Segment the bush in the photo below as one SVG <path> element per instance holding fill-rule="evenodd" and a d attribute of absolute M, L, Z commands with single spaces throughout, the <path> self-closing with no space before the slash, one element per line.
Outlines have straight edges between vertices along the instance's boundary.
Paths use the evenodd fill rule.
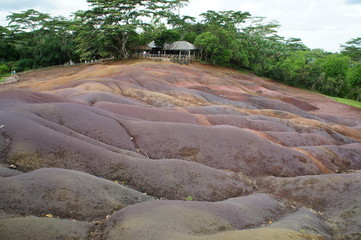
<path fill-rule="evenodd" d="M 15 67 L 14 65 L 15 70 L 20 71 L 28 70 L 33 68 L 34 64 L 34 60 L 32 59 L 27 58 L 25 59 L 21 59 L 15 62 Z"/>
<path fill-rule="evenodd" d="M 10 71 L 9 67 L 5 64 L 1 64 L 0 67 L 0 76 L 2 76 L 6 74 L 10 73 Z"/>

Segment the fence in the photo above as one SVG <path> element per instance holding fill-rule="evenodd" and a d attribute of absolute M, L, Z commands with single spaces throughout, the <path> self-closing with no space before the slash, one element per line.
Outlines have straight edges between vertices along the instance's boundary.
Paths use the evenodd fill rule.
<path fill-rule="evenodd" d="M 195 61 L 195 56 L 191 55 L 187 55 L 169 54 L 151 54 L 137 53 L 132 55 L 134 56 L 132 57 L 142 59 L 146 58 L 151 59 L 157 61 L 170 61 L 176 63 L 182 64 L 186 64 L 191 63 L 194 59 Z"/>

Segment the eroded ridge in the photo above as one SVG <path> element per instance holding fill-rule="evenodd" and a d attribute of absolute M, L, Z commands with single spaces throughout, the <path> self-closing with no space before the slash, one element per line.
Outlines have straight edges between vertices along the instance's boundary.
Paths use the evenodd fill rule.
<path fill-rule="evenodd" d="M 361 233 L 361 181 L 361 110 L 333 102 L 322 96 L 295 89 L 231 69 L 193 63 L 186 66 L 169 63 L 136 62 L 127 63 L 95 64 L 89 66 L 73 67 L 71 73 L 57 68 L 22 74 L 17 83 L 0 86 L 0 239 L 46 239 L 50 236 L 60 239 L 322 239 L 361 239 Z"/>

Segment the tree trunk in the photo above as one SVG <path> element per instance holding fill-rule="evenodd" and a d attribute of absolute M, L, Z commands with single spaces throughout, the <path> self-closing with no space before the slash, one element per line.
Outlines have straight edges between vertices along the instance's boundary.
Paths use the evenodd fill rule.
<path fill-rule="evenodd" d="M 201 49 L 199 53 L 199 56 L 200 60 L 203 60 L 203 50 Z"/>
<path fill-rule="evenodd" d="M 121 45 L 121 49 L 123 57 L 124 58 L 126 59 L 129 58 L 129 54 L 126 48 L 126 45 L 128 41 L 129 37 L 127 33 L 125 32 L 122 33 L 123 36 Z"/>

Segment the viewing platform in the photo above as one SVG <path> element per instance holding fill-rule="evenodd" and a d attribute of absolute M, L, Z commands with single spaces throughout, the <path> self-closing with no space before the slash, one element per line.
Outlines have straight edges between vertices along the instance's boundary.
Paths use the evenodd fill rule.
<path fill-rule="evenodd" d="M 168 61 L 181 64 L 186 64 L 190 63 L 196 59 L 197 58 L 193 55 L 189 55 L 169 54 L 151 54 L 145 53 L 147 54 L 141 53 L 136 53 L 138 54 L 133 54 L 134 59 L 135 58 L 144 59 L 150 59 L 154 61 L 158 61 L 160 62 L 164 61 Z"/>

